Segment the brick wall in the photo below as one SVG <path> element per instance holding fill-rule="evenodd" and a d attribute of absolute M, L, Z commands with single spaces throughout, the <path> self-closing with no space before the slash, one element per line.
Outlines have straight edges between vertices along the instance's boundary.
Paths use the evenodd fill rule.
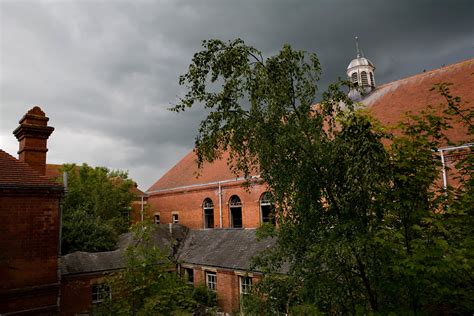
<path fill-rule="evenodd" d="M 104 277 L 101 273 L 97 275 L 84 275 L 72 277 L 64 277 L 61 283 L 61 315 L 66 316 L 71 316 L 82 313 L 90 313 L 92 309 L 92 284 L 99 284 L 104 282 Z"/>
<path fill-rule="evenodd" d="M 203 203 L 205 198 L 209 198 L 213 201 L 214 207 L 214 228 L 220 228 L 219 189 L 218 186 L 212 186 L 210 187 L 177 191 L 177 190 L 151 194 L 148 199 L 147 217 L 152 218 L 156 213 L 160 213 L 160 222 L 164 224 L 172 222 L 172 214 L 175 213 L 179 214 L 179 223 L 193 229 L 200 229 L 204 227 Z M 229 200 L 233 194 L 239 196 L 242 202 L 242 219 L 244 228 L 255 228 L 261 225 L 260 204 L 260 198 L 262 193 L 266 191 L 266 186 L 262 184 L 253 184 L 248 192 L 240 183 L 230 185 L 222 185 L 222 227 L 226 228 L 230 227 Z"/>
<path fill-rule="evenodd" d="M 240 282 L 239 278 L 242 276 L 248 276 L 252 277 L 252 283 L 255 284 L 261 280 L 262 276 L 259 274 L 252 274 L 248 275 L 243 271 L 237 271 L 226 269 L 218 269 L 210 267 L 206 267 L 200 266 L 183 264 L 183 267 L 193 268 L 194 280 L 194 286 L 197 286 L 201 284 L 206 284 L 206 271 L 216 272 L 217 281 L 217 287 L 216 291 L 218 303 L 219 311 L 227 313 L 234 313 L 240 310 Z"/>
<path fill-rule="evenodd" d="M 25 191 L 13 193 L 0 192 L 0 313 L 30 309 L 38 309 L 38 315 L 41 309 L 55 308 L 59 285 L 58 270 L 59 206 L 59 194 L 35 189 L 30 192 Z"/>

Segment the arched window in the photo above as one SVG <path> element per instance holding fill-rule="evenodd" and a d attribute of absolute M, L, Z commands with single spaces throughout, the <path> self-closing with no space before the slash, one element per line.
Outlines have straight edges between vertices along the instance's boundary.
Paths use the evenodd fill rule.
<path fill-rule="evenodd" d="M 357 84 L 358 80 L 357 76 L 357 72 L 353 72 L 351 76 L 351 81 L 356 84 Z"/>
<path fill-rule="evenodd" d="M 236 228 L 241 228 L 243 227 L 242 222 L 242 204 L 240 198 L 236 195 L 232 195 L 229 201 L 230 218 L 231 222 L 231 227 Z"/>
<path fill-rule="evenodd" d="M 363 86 L 368 85 L 368 79 L 367 72 L 363 71 L 361 73 L 361 82 Z"/>
<path fill-rule="evenodd" d="M 204 228 L 214 228 L 214 205 L 211 199 L 210 198 L 206 198 L 203 203 L 204 219 Z"/>
<path fill-rule="evenodd" d="M 272 202 L 272 196 L 270 192 L 265 192 L 261 195 L 260 202 L 261 219 L 262 223 L 264 223 L 269 222 L 274 224 L 275 223 L 274 210 L 274 206 Z"/>
<path fill-rule="evenodd" d="M 375 86 L 373 73 L 371 71 L 370 74 L 371 86 L 375 87 L 373 86 Z"/>

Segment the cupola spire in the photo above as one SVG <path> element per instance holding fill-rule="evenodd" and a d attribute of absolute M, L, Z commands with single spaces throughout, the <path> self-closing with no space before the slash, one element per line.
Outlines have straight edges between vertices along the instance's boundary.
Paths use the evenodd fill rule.
<path fill-rule="evenodd" d="M 359 47 L 358 36 L 355 36 L 355 42 L 356 46 L 357 58 L 361 58 L 362 56 L 361 52 Z"/>
<path fill-rule="evenodd" d="M 365 94 L 369 93 L 375 89 L 375 80 L 374 75 L 375 67 L 370 60 L 364 57 L 359 45 L 359 40 L 358 36 L 355 36 L 356 54 L 357 52 L 356 58 L 351 61 L 347 68 L 346 72 L 348 77 L 356 87 L 349 92 L 349 96 L 354 100 L 360 100 Z"/>

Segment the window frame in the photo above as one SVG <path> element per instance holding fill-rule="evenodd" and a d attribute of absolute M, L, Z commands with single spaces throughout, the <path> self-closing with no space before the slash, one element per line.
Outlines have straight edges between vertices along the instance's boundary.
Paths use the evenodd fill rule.
<path fill-rule="evenodd" d="M 186 283 L 190 284 L 194 284 L 194 269 L 192 268 L 183 268 L 184 270 L 184 274 Z"/>
<path fill-rule="evenodd" d="M 210 229 L 214 228 L 215 223 L 214 222 L 214 204 L 211 198 L 205 198 L 203 204 L 203 208 L 204 228 L 206 229 Z M 210 219 L 212 216 L 212 221 L 208 221 L 209 217 Z"/>
<path fill-rule="evenodd" d="M 172 213 L 172 224 L 179 224 L 179 214 L 177 213 Z"/>
<path fill-rule="evenodd" d="M 239 276 L 239 291 L 240 295 L 242 295 L 249 294 L 252 288 L 253 284 L 253 279 L 251 276 L 245 275 L 246 276 L 243 275 Z"/>
<path fill-rule="evenodd" d="M 161 223 L 160 213 L 155 213 L 154 216 L 154 220 L 153 218 L 154 223 L 158 225 L 159 224 Z M 157 219 L 158 217 L 158 221 Z"/>
<path fill-rule="evenodd" d="M 268 191 L 266 191 L 261 194 L 260 200 L 259 198 L 260 219 L 261 223 L 271 223 L 275 226 L 275 218 L 274 214 L 275 208 L 274 203 L 272 203 L 272 194 Z M 263 208 L 268 206 L 269 210 L 269 214 L 270 216 L 266 217 L 266 221 L 263 213 Z M 273 212 L 273 216 L 270 215 L 272 215 Z"/>
<path fill-rule="evenodd" d="M 216 292 L 217 290 L 217 273 L 213 271 L 207 271 L 205 272 L 206 280 L 206 285 L 209 290 Z"/>
<path fill-rule="evenodd" d="M 103 302 L 107 297 L 111 298 L 111 292 L 110 288 L 107 284 L 103 283 L 97 283 L 91 285 L 91 296 L 92 304 L 99 304 Z"/>
<path fill-rule="evenodd" d="M 243 205 L 242 201 L 238 195 L 232 195 L 229 200 L 229 208 L 230 224 L 231 228 L 244 228 L 243 219 Z M 235 224 L 234 218 L 234 214 L 233 210 L 237 210 L 235 209 L 240 209 L 240 226 L 236 227 Z"/>

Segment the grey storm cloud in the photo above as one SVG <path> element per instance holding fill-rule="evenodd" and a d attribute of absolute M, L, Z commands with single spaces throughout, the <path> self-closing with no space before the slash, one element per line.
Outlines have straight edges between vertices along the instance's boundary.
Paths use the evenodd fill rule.
<path fill-rule="evenodd" d="M 40 104 L 57 131 L 50 137 L 48 159 L 50 163 L 76 162 L 127 170 L 142 189 L 146 189 L 192 148 L 199 122 L 205 115 L 200 108 L 179 114 L 167 111 L 185 92 L 178 84 L 178 77 L 185 72 L 194 53 L 200 49 L 203 40 L 214 38 L 229 40 L 239 37 L 260 50 L 266 56 L 274 54 L 287 42 L 296 48 L 318 53 L 323 68 L 322 87 L 344 75 L 346 66 L 355 55 L 353 36 L 359 35 L 364 53 L 377 66 L 376 79 L 378 83 L 387 82 L 474 56 L 474 29 L 472 23 L 473 1 L 424 0 L 414 1 L 292 0 L 230 1 L 215 0 L 204 1 L 16 1 L 2 0 L 0 4 L 1 41 L 0 82 L 0 140 L 2 149 L 14 155 L 18 145 L 11 133 L 24 113 L 33 105 Z"/>

